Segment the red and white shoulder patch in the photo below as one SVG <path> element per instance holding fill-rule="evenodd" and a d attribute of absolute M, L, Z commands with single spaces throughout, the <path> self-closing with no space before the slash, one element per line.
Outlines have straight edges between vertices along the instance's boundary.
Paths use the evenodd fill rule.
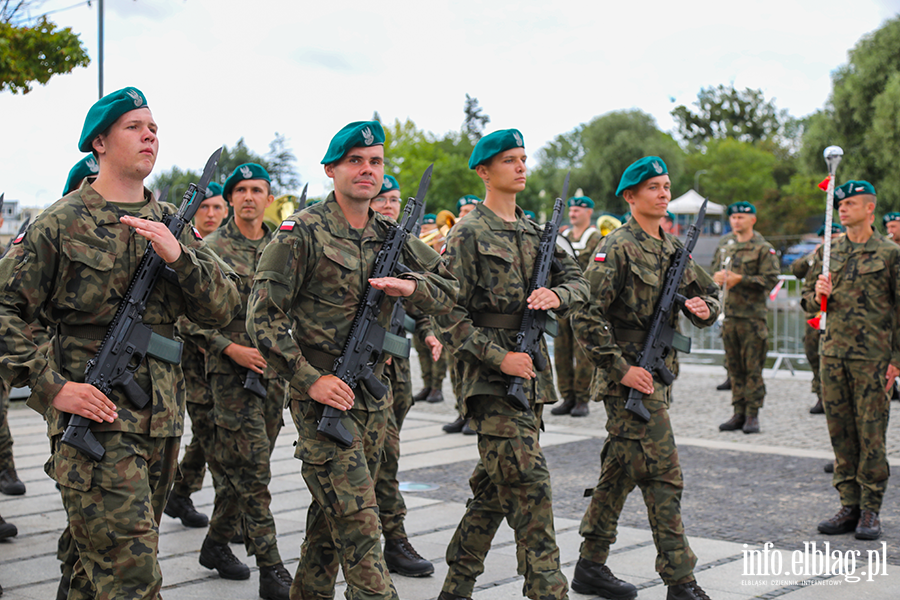
<path fill-rule="evenodd" d="M 599 252 L 597 253 L 596 253 L 594 258 L 594 262 L 605 262 L 607 254 L 603 252 Z"/>
<path fill-rule="evenodd" d="M 774 248 L 770 248 L 769 251 L 769 253 L 775 255 L 776 253 L 776 252 Z"/>
<path fill-rule="evenodd" d="M 192 226 L 192 232 L 196 240 L 202 240 L 202 236 L 196 228 Z"/>
<path fill-rule="evenodd" d="M 296 226 L 296 222 L 295 221 L 291 221 L 287 220 L 289 221 L 283 221 L 280 226 L 279 229 L 281 231 L 292 231 L 295 226 Z"/>
<path fill-rule="evenodd" d="M 18 234 L 18 236 L 11 242 L 15 245 L 17 245 L 23 242 L 26 236 L 27 230 L 28 229 L 25 230 Z"/>

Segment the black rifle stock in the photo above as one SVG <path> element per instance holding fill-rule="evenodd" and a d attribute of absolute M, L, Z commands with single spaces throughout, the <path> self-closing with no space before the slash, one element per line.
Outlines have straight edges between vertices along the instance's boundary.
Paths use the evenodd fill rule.
<path fill-rule="evenodd" d="M 380 399 L 387 393 L 387 387 L 374 375 L 374 368 L 382 353 L 386 331 L 377 321 L 386 293 L 367 284 L 341 355 L 335 360 L 334 374 L 354 390 L 360 381 L 374 398 Z M 402 251 L 424 208 L 424 197 L 430 183 L 433 164 L 424 173 L 416 196 L 407 202 L 401 224 L 391 229 L 376 259 L 370 278 L 390 277 L 410 270 L 400 263 Z M 354 438 L 341 422 L 343 411 L 326 405 L 316 430 L 343 447 L 351 447 Z"/>
<path fill-rule="evenodd" d="M 658 301 L 653 318 L 636 365 L 657 376 L 666 385 L 670 385 L 676 378 L 665 365 L 665 359 L 674 347 L 686 353 L 690 352 L 690 339 L 677 332 L 671 324 L 671 317 L 676 305 L 683 306 L 686 298 L 678 293 L 684 272 L 691 258 L 691 253 L 701 232 L 708 200 L 705 200 L 694 223 L 689 230 L 684 248 L 677 249 L 667 271 L 662 293 Z M 650 420 L 650 414 L 642 402 L 644 394 L 634 388 L 630 388 L 625 408 L 646 422 Z M 682 344 L 682 348 L 677 348 L 678 344 Z"/>
<path fill-rule="evenodd" d="M 147 248 L 111 323 L 97 355 L 88 361 L 85 374 L 85 382 L 94 386 L 108 397 L 114 388 L 120 388 L 132 404 L 141 409 L 151 400 L 134 379 L 134 375 L 142 362 L 150 345 L 152 329 L 142 321 L 148 299 L 167 265 L 148 242 Z M 199 184 L 191 184 L 185 193 L 179 211 L 173 215 L 165 215 L 163 222 L 178 240 L 184 228 L 189 225 L 205 195 L 205 190 L 210 181 L 222 151 L 221 147 L 209 158 Z M 90 430 L 91 419 L 72 414 L 61 441 L 75 448 L 98 462 L 106 452 Z"/>
<path fill-rule="evenodd" d="M 552 218 L 545 224 L 534 266 L 529 289 L 526 294 L 526 299 L 536 290 L 547 286 L 556 248 L 556 243 L 569 183 L 569 175 L 567 172 L 561 198 L 556 199 Z M 548 365 L 546 359 L 540 351 L 540 342 L 547 328 L 548 311 L 528 309 L 526 305 L 519 331 L 516 337 L 516 347 L 515 352 L 526 353 L 531 357 L 536 371 L 544 371 Z M 524 391 L 524 379 L 520 377 L 510 376 L 506 397 L 524 411 L 530 410 L 530 406 Z"/>
<path fill-rule="evenodd" d="M 244 380 L 243 387 L 246 390 L 252 393 L 262 399 L 267 399 L 267 390 L 265 385 L 263 384 L 261 375 L 252 369 L 248 369 Z"/>

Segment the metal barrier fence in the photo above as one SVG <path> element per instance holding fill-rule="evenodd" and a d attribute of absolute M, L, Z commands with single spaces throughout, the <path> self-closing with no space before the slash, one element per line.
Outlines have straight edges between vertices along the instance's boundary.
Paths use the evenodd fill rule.
<path fill-rule="evenodd" d="M 779 282 L 781 287 L 775 296 L 767 299 L 769 336 L 769 347 L 768 356 L 776 359 L 772 369 L 778 370 L 783 364 L 794 372 L 793 361 L 806 362 L 803 339 L 807 325 L 805 314 L 800 305 L 802 282 L 792 275 L 779 275 Z M 704 329 L 697 329 L 687 318 L 681 318 L 682 332 L 693 339 L 691 354 L 724 355 L 720 324 Z"/>

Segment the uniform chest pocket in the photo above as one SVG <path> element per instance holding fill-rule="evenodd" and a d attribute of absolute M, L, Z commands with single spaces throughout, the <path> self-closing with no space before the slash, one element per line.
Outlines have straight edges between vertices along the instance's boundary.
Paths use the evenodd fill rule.
<path fill-rule="evenodd" d="M 59 280 L 64 284 L 57 286 L 53 301 L 58 305 L 81 311 L 96 311 L 97 306 L 108 300 L 113 268 L 116 260 L 115 253 L 92 246 L 84 242 L 66 238 L 62 244 L 62 254 Z"/>
<path fill-rule="evenodd" d="M 509 277 L 516 274 L 516 258 L 513 254 L 510 246 L 506 243 L 499 244 L 496 240 L 488 241 L 478 240 L 478 256 L 480 271 L 480 280 L 476 282 L 479 286 L 493 291 L 498 294 L 503 295 L 502 289 L 507 288 L 515 283 L 520 283 Z"/>
<path fill-rule="evenodd" d="M 883 297 L 888 293 L 888 279 L 886 276 L 886 264 L 882 259 L 873 257 L 871 258 L 860 258 L 857 263 L 858 281 L 856 286 L 862 293 L 863 289 L 865 295 L 870 302 Z"/>
<path fill-rule="evenodd" d="M 660 274 L 658 269 L 639 263 L 635 261 L 631 261 L 629 265 L 631 271 L 634 277 L 635 277 L 648 286 L 655 289 L 660 284 Z"/>
<path fill-rule="evenodd" d="M 756 255 L 739 253 L 735 257 L 732 270 L 743 275 L 754 275 L 759 273 L 759 260 Z"/>
<path fill-rule="evenodd" d="M 316 265 L 315 277 L 311 280 L 307 289 L 310 294 L 327 303 L 341 307 L 346 301 L 347 296 L 358 297 L 361 291 L 359 288 L 362 277 L 359 272 L 361 265 L 360 258 L 343 249 L 333 246 L 325 246 L 322 255 Z"/>

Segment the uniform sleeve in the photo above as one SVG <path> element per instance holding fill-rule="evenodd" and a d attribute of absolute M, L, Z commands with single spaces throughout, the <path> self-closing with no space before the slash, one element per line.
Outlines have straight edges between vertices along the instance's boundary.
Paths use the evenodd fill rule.
<path fill-rule="evenodd" d="M 780 272 L 777 256 L 772 246 L 767 243 L 760 246 L 758 250 L 758 273 L 755 275 L 744 275 L 738 285 L 760 288 L 767 292 L 773 288 L 777 283 Z"/>
<path fill-rule="evenodd" d="M 808 269 L 808 276 L 805 278 L 801 293 L 801 305 L 804 310 L 808 312 L 814 312 L 820 310 L 820 303 L 816 301 L 815 286 L 818 279 L 818 275 L 822 273 L 822 248 L 820 247 L 813 255 L 813 260 Z"/>
<path fill-rule="evenodd" d="M 440 255 L 427 245 L 416 238 L 412 236 L 408 238 L 404 252 L 405 259 L 412 263 L 407 265 L 415 271 L 400 275 L 400 279 L 411 279 L 416 281 L 416 289 L 406 300 L 407 304 L 413 306 L 422 313 L 433 316 L 448 314 L 456 304 L 458 289 L 458 284 L 456 279 L 443 262 Z"/>
<path fill-rule="evenodd" d="M 579 309 L 588 300 L 589 287 L 576 260 L 565 252 L 557 248 L 555 252 L 555 258 L 561 269 L 554 274 L 551 268 L 550 284 L 552 285 L 551 289 L 560 299 L 560 307 L 553 311 L 564 317 Z"/>
<path fill-rule="evenodd" d="M 891 355 L 890 364 L 900 369 L 900 251 L 896 251 L 892 253 L 893 258 L 890 269 L 891 283 L 891 288 L 893 292 L 894 306 L 892 322 Z"/>
<path fill-rule="evenodd" d="M 183 235 L 181 256 L 173 263 L 169 265 L 176 273 L 186 306 L 185 313 L 188 319 L 205 328 L 225 327 L 239 313 L 241 301 L 239 293 L 235 285 L 221 268 L 219 259 L 209 247 L 201 241 L 194 239 L 188 246 Z M 194 237 L 187 228 L 186 236 Z"/>
<path fill-rule="evenodd" d="M 725 239 L 723 236 L 714 251 L 712 267 L 712 272 L 715 273 L 723 269 L 724 254 L 722 250 L 724 249 L 724 243 Z"/>
<path fill-rule="evenodd" d="M 693 271 L 694 278 L 689 284 L 682 286 L 682 294 L 687 298 L 701 297 L 710 309 L 710 315 L 705 319 L 701 319 L 686 308 L 682 306 L 682 312 L 697 328 L 706 328 L 715 323 L 722 308 L 719 299 L 719 288 L 715 283 L 710 274 L 691 259 L 687 267 Z"/>
<path fill-rule="evenodd" d="M 589 287 L 589 300 L 570 316 L 575 335 L 584 348 L 595 366 L 607 371 L 611 380 L 618 382 L 624 377 L 630 366 L 616 343 L 613 330 L 606 316 L 609 308 L 623 288 L 625 279 L 624 274 L 628 268 L 627 257 L 618 248 L 607 243 L 608 238 L 604 238 L 595 250 L 600 254 L 605 254 L 602 261 L 594 260 L 585 272 L 584 276 Z"/>
<path fill-rule="evenodd" d="M 794 261 L 791 265 L 791 273 L 798 279 L 804 279 L 810 271 L 810 264 L 812 257 L 812 252 Z"/>

